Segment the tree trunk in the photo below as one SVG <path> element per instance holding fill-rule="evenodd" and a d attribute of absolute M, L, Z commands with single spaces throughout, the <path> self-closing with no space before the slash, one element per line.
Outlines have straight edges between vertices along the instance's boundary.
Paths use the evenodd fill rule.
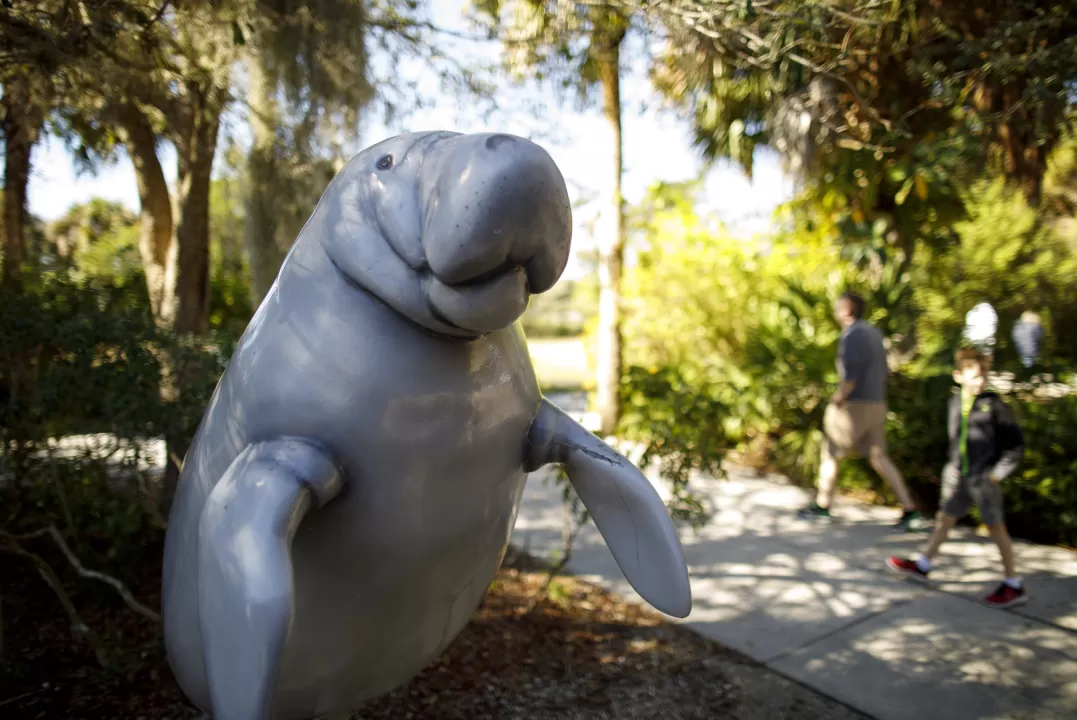
<path fill-rule="evenodd" d="M 177 247 L 173 240 L 173 212 L 170 193 L 156 149 L 156 137 L 148 121 L 141 111 L 130 105 L 121 109 L 125 144 L 135 169 L 140 200 L 140 231 L 139 248 L 152 312 L 159 327 L 171 328 L 175 320 Z"/>
<path fill-rule="evenodd" d="M 271 85 L 257 57 L 250 59 L 250 90 L 249 97 L 252 144 L 248 157 L 247 176 L 247 191 L 244 233 L 250 261 L 252 307 L 258 306 L 275 280 L 285 254 L 280 247 L 277 236 L 278 226 L 274 200 L 278 168 L 276 162 L 278 113 Z"/>
<path fill-rule="evenodd" d="M 597 409 L 600 421 L 600 432 L 605 435 L 615 434 L 620 415 L 619 387 L 622 374 L 622 346 L 620 294 L 624 249 L 624 216 L 621 184 L 623 169 L 621 110 L 620 91 L 620 38 L 597 51 L 597 62 L 603 97 L 603 114 L 609 125 L 611 148 L 611 190 L 605 227 L 599 238 L 599 252 L 598 273 L 600 289 L 599 298 L 597 353 Z"/>
<path fill-rule="evenodd" d="M 988 115 L 998 118 L 993 124 L 989 141 L 998 142 L 997 155 L 1003 172 L 1008 180 L 1017 184 L 1031 208 L 1038 208 L 1042 200 L 1042 181 L 1047 168 L 1047 158 L 1057 142 L 1057 135 L 1053 133 L 1038 133 L 1038 127 L 1051 125 L 1054 119 L 1063 112 L 1061 106 L 1046 105 L 1034 111 L 1044 117 L 1035 117 L 1032 111 L 1022 105 L 1022 90 L 1027 81 L 1018 80 L 1006 85 L 990 82 L 980 82 L 975 89 L 973 99 L 978 109 Z"/>
<path fill-rule="evenodd" d="M 200 334 L 208 331 L 210 286 L 209 220 L 212 167 L 217 144 L 220 115 L 220 103 L 201 94 L 193 109 L 189 127 L 176 142 L 178 163 L 177 221 L 175 229 L 178 263 L 176 290 L 176 316 L 174 328 L 178 334 Z M 217 93 L 211 89 L 210 95 Z"/>
<path fill-rule="evenodd" d="M 26 257 L 27 223 L 26 197 L 32 158 L 32 149 L 38 138 L 44 115 L 32 94 L 32 88 L 24 77 L 15 76 L 6 79 L 2 101 L 3 123 L 2 131 L 5 144 L 5 160 L 3 202 L 3 251 L 1 284 L 8 290 L 21 290 L 23 277 L 22 266 Z M 7 360 L 6 392 L 10 402 L 32 408 L 37 394 L 38 364 L 30 347 L 15 347 Z M 7 430 L 11 443 L 3 450 L 10 456 L 12 475 L 5 487 L 6 506 L 21 512 L 22 481 L 32 445 L 28 440 L 35 424 L 31 419 L 30 423 L 11 422 Z"/>
<path fill-rule="evenodd" d="M 203 334 L 209 330 L 210 275 L 209 228 L 211 177 L 223 104 L 217 95 L 218 90 L 211 88 L 208 93 L 193 91 L 194 101 L 190 110 L 189 121 L 176 136 L 177 168 L 176 224 L 174 242 L 177 248 L 176 311 L 173 329 L 177 335 Z M 166 464 L 162 487 L 162 512 L 167 516 L 176 490 L 191 435 L 185 429 L 166 438 Z M 174 390 L 182 394 L 184 367 L 174 358 L 172 364 Z"/>
<path fill-rule="evenodd" d="M 1013 123 L 1002 123 L 999 128 L 1000 138 L 1003 145 L 1004 166 L 1008 175 L 1016 179 L 1030 207 L 1038 208 L 1042 200 L 1042 181 L 1047 169 L 1047 156 L 1055 144 L 1049 135 L 1038 139 L 1038 124 L 1027 109 L 1016 110 L 1021 100 L 1021 94 L 1018 88 L 1010 86 L 1004 90 L 1003 97 L 1004 107 L 1017 116 Z"/>
<path fill-rule="evenodd" d="M 129 103 L 118 108 L 126 147 L 135 169 L 140 199 L 140 229 L 139 248 L 152 312 L 157 327 L 169 331 L 175 326 L 177 306 L 176 298 L 178 247 L 174 235 L 174 211 L 171 196 L 156 149 L 157 137 L 143 112 Z M 166 452 L 164 481 L 161 494 L 162 514 L 166 517 L 178 482 L 179 466 L 170 459 L 175 453 L 174 440 L 166 435 Z M 179 390 L 175 359 L 167 349 L 159 358 L 161 365 L 161 398 L 167 402 L 176 400 Z"/>
<path fill-rule="evenodd" d="M 29 84 L 24 78 L 16 76 L 5 82 L 3 101 L 3 136 L 5 140 L 5 161 L 3 206 L 3 283 L 16 288 L 21 285 L 22 265 L 26 255 L 26 198 L 31 162 L 32 149 L 37 140 L 44 116 L 34 101 Z"/>

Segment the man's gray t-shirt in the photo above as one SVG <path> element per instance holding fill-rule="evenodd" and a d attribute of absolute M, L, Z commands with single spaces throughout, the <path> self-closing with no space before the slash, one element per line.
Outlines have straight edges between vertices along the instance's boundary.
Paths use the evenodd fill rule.
<path fill-rule="evenodd" d="M 855 380 L 855 386 L 847 399 L 851 401 L 872 402 L 881 402 L 886 400 L 888 372 L 885 349 L 881 333 L 873 326 L 863 320 L 858 320 L 842 331 L 839 341 L 837 365 L 840 381 Z"/>

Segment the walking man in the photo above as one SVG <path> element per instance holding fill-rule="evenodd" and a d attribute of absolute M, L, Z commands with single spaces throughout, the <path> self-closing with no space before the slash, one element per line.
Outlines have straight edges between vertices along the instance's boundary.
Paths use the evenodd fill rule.
<path fill-rule="evenodd" d="M 887 401 L 888 366 L 881 332 L 863 319 L 866 304 L 859 295 L 847 291 L 837 301 L 834 310 L 835 318 L 843 329 L 839 341 L 837 364 L 839 384 L 826 409 L 823 422 L 824 440 L 821 454 L 816 499 L 811 505 L 798 512 L 799 519 L 828 521 L 837 478 L 838 461 L 853 451 L 868 459 L 876 472 L 886 481 L 902 504 L 904 513 L 894 527 L 906 531 L 919 528 L 922 521 L 901 474 L 888 455 L 886 447 L 885 426 L 888 408 Z"/>

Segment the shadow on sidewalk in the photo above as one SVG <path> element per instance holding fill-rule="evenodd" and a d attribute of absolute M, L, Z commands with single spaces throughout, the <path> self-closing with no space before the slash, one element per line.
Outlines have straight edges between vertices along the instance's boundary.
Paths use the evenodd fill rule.
<path fill-rule="evenodd" d="M 681 538 L 692 579 L 694 607 L 685 624 L 702 634 L 880 718 L 1077 717 L 1077 557 L 1057 548 L 1018 543 L 1018 559 L 1032 597 L 1029 605 L 1009 612 L 986 607 L 979 600 L 1000 580 L 997 553 L 991 541 L 964 530 L 956 531 L 939 556 L 930 588 L 888 573 L 883 562 L 889 554 L 912 554 L 928 538 L 924 533 L 898 534 L 890 528 L 899 511 L 847 503 L 836 504 L 837 523 L 816 525 L 795 520 L 795 511 L 807 497 L 802 489 L 735 473 L 725 482 L 702 480 L 695 488 L 710 499 L 714 515 L 701 531 L 681 530 Z M 540 557 L 561 546 L 560 492 L 537 477 L 530 479 L 513 540 Z M 572 573 L 597 581 L 634 602 L 643 602 L 627 583 L 593 524 L 579 535 L 569 568 Z"/>

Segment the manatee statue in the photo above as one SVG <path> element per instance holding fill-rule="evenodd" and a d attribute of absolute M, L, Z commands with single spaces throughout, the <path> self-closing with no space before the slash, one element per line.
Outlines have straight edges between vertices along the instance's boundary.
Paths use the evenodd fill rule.
<path fill-rule="evenodd" d="M 410 680 L 443 652 L 475 611 L 506 552 L 527 474 L 550 463 L 562 465 L 628 581 L 654 608 L 684 618 L 692 605 L 687 569 L 670 516 L 650 483 L 632 464 L 545 399 L 539 389 L 518 319 L 532 295 L 550 290 L 567 265 L 572 217 L 564 179 L 547 151 L 525 139 L 503 134 L 422 133 L 400 134 L 356 155 L 329 184 L 240 341 L 210 401 L 183 465 L 168 524 L 164 559 L 163 612 L 167 657 L 182 691 L 216 720 L 303 719 L 351 711 Z"/>

